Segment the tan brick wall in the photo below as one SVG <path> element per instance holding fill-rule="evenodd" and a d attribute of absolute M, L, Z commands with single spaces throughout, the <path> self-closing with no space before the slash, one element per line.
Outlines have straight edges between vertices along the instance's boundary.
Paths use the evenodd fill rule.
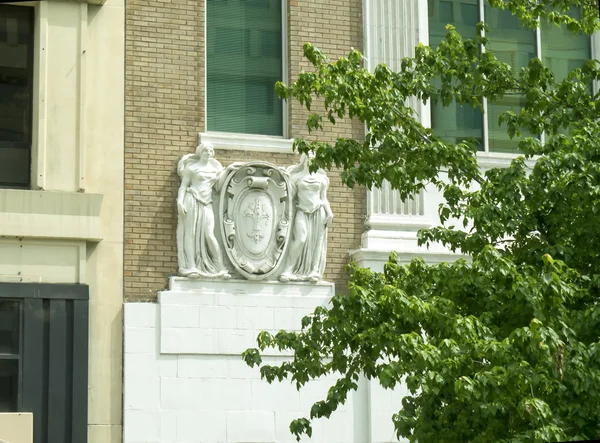
<path fill-rule="evenodd" d="M 125 188 L 125 295 L 127 300 L 154 300 L 158 292 L 166 287 L 168 277 L 175 274 L 177 269 L 175 238 L 176 217 L 175 208 L 178 180 L 175 170 L 179 157 L 194 150 L 197 133 L 204 131 L 204 2 L 184 0 L 154 1 L 145 0 L 128 0 L 126 14 L 126 93 Z M 351 47 L 361 48 L 361 0 L 292 0 L 288 6 L 289 72 L 293 80 L 300 70 L 308 67 L 302 56 L 302 43 L 310 41 L 327 51 L 334 59 L 347 54 Z M 346 277 L 343 269 L 348 260 L 348 251 L 359 246 L 365 211 L 365 191 L 361 189 L 350 190 L 342 186 L 337 172 L 330 171 L 329 198 L 336 218 L 329 232 L 328 259 L 325 279 L 335 282 L 339 291 L 345 291 Z M 266 160 L 279 165 L 288 165 L 297 161 L 297 156 L 291 155 L 217 150 L 216 157 L 225 165 L 233 161 Z M 333 140 L 340 135 L 361 137 L 362 125 L 352 122 L 342 122 L 338 127 L 318 135 L 321 140 Z M 291 107 L 289 116 L 290 136 L 305 136 L 305 114 L 295 102 Z"/>

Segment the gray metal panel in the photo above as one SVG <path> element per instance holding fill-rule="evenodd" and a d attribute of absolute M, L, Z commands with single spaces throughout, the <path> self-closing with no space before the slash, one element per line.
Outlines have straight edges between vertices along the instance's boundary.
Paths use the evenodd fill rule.
<path fill-rule="evenodd" d="M 43 300 L 30 298 L 24 300 L 23 315 L 23 356 L 28 358 L 22 358 L 22 412 L 32 412 L 34 417 L 34 433 L 35 443 L 42 442 L 38 436 L 42 436 L 44 410 L 47 403 L 45 400 L 47 384 L 47 376 L 44 372 L 44 361 L 47 361 L 47 349 L 44 349 L 44 317 Z"/>
<path fill-rule="evenodd" d="M 71 378 L 72 368 L 68 368 L 68 358 L 67 341 L 69 325 L 66 310 L 66 301 L 53 299 L 50 303 L 49 330 L 49 368 L 48 377 L 47 430 L 47 443 L 58 442 L 71 443 L 67 439 L 66 424 L 70 422 L 70 412 L 67 401 L 71 396 L 71 384 L 66 381 Z"/>
<path fill-rule="evenodd" d="M 89 293 L 87 285 L 75 284 L 45 284 L 23 283 L 0 283 L 0 298 L 41 298 L 45 299 L 78 300 L 89 300 Z"/>
<path fill-rule="evenodd" d="M 89 294 L 87 285 L 19 284 L 0 284 L 0 297 L 22 299 L 23 306 L 22 371 L 22 410 L 34 413 L 34 443 L 87 443 L 88 324 Z"/>
<path fill-rule="evenodd" d="M 72 418 L 72 443 L 87 442 L 88 392 L 88 326 L 89 322 L 88 315 L 88 306 L 89 304 L 87 300 L 72 300 L 73 308 L 73 335 L 73 350 L 72 361 L 73 365 L 72 384 L 72 403 L 73 407 Z"/>

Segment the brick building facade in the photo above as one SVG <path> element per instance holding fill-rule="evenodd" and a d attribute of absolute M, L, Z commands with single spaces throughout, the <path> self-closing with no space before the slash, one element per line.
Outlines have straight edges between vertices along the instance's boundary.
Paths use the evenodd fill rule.
<path fill-rule="evenodd" d="M 312 403 L 325 397 L 334 375 L 312 382 L 299 392 L 290 384 L 267 385 L 256 369 L 248 368 L 239 356 L 246 349 L 254 346 L 259 331 L 298 330 L 302 317 L 318 306 L 327 306 L 334 291 L 331 283 L 310 284 L 294 282 L 283 284 L 262 281 L 169 279 L 177 273 L 176 228 L 176 201 L 180 180 L 176 171 L 180 157 L 194 151 L 198 141 L 213 143 L 216 158 L 225 166 L 235 161 L 264 160 L 283 167 L 299 161 L 292 149 L 292 138 L 308 136 L 305 124 L 308 113 L 294 101 L 275 115 L 274 81 L 294 82 L 301 70 L 311 68 L 301 52 L 304 42 L 311 42 L 335 60 L 355 48 L 364 51 L 367 68 L 383 62 L 398 70 L 401 58 L 412 54 L 416 43 L 427 40 L 427 3 L 420 0 L 173 0 L 169 2 L 128 1 L 126 9 L 125 236 L 124 267 L 124 442 L 294 442 L 288 426 L 292 419 L 309 414 Z M 391 250 L 397 250 L 402 261 L 428 252 L 416 246 L 416 231 L 421 227 L 431 225 L 437 217 L 437 201 L 424 193 L 404 202 L 388 186 L 378 190 L 350 189 L 342 185 L 338 171 L 329 171 L 330 186 L 327 194 L 335 217 L 329 229 L 325 282 L 333 282 L 337 293 L 347 292 L 346 266 L 352 257 L 361 265 L 381 270 Z M 386 443 L 397 441 L 389 416 L 400 407 L 402 393 L 386 391 L 377 382 L 361 379 L 359 389 L 331 419 L 317 421 L 310 441 L 317 443 Z M 365 130 L 359 122 L 343 121 L 309 137 L 332 141 L 341 136 L 362 139 Z M 258 73 L 260 87 L 249 93 L 232 79 L 230 73 L 244 76 L 248 71 Z M 271 63 L 275 55 L 280 56 L 281 77 L 259 65 Z M 290 353 L 275 351 L 265 356 L 273 363 L 292 357 Z M 246 131 L 248 121 L 235 119 L 245 111 L 259 127 Z M 430 261 L 449 259 L 444 251 L 428 251 Z M 413 104 L 426 125 L 429 118 L 429 108 Z M 279 14 L 282 23 L 261 24 Z M 241 53 L 241 67 L 230 62 Z M 274 114 L 273 122 L 264 116 Z"/>
<path fill-rule="evenodd" d="M 152 2 L 133 0 L 127 3 L 126 18 L 125 241 L 125 296 L 127 300 L 155 300 L 157 292 L 166 287 L 168 277 L 177 274 L 175 231 L 176 221 L 175 201 L 179 182 L 176 169 L 179 158 L 195 148 L 199 133 L 206 133 L 205 15 L 205 2 L 178 0 L 167 2 Z M 302 45 L 309 40 L 335 58 L 348 54 L 351 48 L 362 48 L 362 2 L 358 0 L 312 0 L 308 1 L 292 0 L 287 6 L 287 19 L 284 26 L 288 74 L 285 81 L 293 81 L 301 70 L 309 67 L 302 54 Z M 359 247 L 365 212 L 365 189 L 346 189 L 335 171 L 328 173 L 331 183 L 328 195 L 335 218 L 329 231 L 327 263 L 325 279 L 336 283 L 338 292 L 346 289 L 345 265 L 349 262 L 349 251 Z M 225 148 L 214 142 L 216 158 L 225 165 L 235 161 L 265 160 L 281 166 L 295 163 L 298 157 L 289 149 L 276 152 L 262 152 Z M 305 124 L 307 114 L 298 103 L 291 103 L 287 115 L 286 139 L 307 135 Z M 359 122 L 345 121 L 319 135 L 321 139 L 334 140 L 339 136 L 362 137 L 363 128 Z"/>

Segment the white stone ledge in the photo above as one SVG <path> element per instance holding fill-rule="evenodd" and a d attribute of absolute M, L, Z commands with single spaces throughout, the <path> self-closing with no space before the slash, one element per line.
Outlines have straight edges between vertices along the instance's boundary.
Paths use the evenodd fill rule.
<path fill-rule="evenodd" d="M 288 139 L 281 137 L 246 134 L 210 132 L 206 133 L 199 133 L 199 142 L 211 143 L 215 149 L 235 150 L 239 150 L 263 152 L 284 153 L 293 153 L 292 144 L 293 146 L 293 139 Z"/>
<path fill-rule="evenodd" d="M 168 297 L 170 291 L 177 292 L 189 292 L 198 294 L 231 295 L 278 296 L 291 297 L 329 297 L 333 295 L 335 291 L 335 286 L 332 282 L 321 281 L 317 283 L 301 282 L 258 281 L 244 280 L 220 280 L 192 279 L 184 277 L 171 277 L 169 280 L 169 291 L 164 291 L 158 297 Z"/>
<path fill-rule="evenodd" d="M 369 219 L 364 223 L 374 230 L 401 231 L 415 231 L 428 228 L 432 225 L 431 220 L 425 216 L 404 215 L 396 214 L 380 214 L 374 213 L 369 216 Z"/>
<path fill-rule="evenodd" d="M 500 168 L 508 166 L 512 160 L 519 156 L 520 154 L 501 153 L 489 152 L 477 152 L 478 165 L 484 170 L 501 167 Z M 536 159 L 529 159 L 525 161 L 526 165 L 531 168 L 535 165 Z"/>
<path fill-rule="evenodd" d="M 398 258 L 400 264 L 407 264 L 416 258 L 422 258 L 428 264 L 436 264 L 446 262 L 451 263 L 459 259 L 468 259 L 468 256 L 448 251 L 435 251 L 424 249 L 419 249 L 396 251 Z M 388 261 L 391 249 L 374 249 L 360 248 L 362 249 L 350 250 L 350 257 L 357 262 L 360 267 L 367 267 L 374 271 L 379 272 L 383 272 L 383 267 Z"/>

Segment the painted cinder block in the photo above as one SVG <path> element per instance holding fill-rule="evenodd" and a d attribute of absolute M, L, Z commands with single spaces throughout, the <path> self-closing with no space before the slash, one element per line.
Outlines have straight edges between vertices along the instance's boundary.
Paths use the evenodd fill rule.
<path fill-rule="evenodd" d="M 273 411 L 229 411 L 227 414 L 227 438 L 228 443 L 275 443 L 275 420 Z"/>
<path fill-rule="evenodd" d="M 237 326 L 237 308 L 230 306 L 204 306 L 199 307 L 199 326 L 202 328 L 229 329 L 235 329 Z"/>
<path fill-rule="evenodd" d="M 251 410 L 251 398 L 252 392 L 250 380 L 236 379 L 208 379 L 203 381 L 202 398 L 202 403 L 205 409 L 229 411 L 234 410 Z"/>
<path fill-rule="evenodd" d="M 181 355 L 177 357 L 177 377 L 194 378 L 224 378 L 228 377 L 228 369 L 227 358 L 223 356 L 205 355 Z"/>
<path fill-rule="evenodd" d="M 172 442 L 177 441 L 178 411 L 160 411 L 160 432 L 161 442 Z"/>
<path fill-rule="evenodd" d="M 146 327 L 142 328 L 126 326 L 124 332 L 124 347 L 125 353 L 142 353 L 157 354 L 157 332 L 156 328 Z"/>
<path fill-rule="evenodd" d="M 160 389 L 160 406 L 161 410 L 198 410 L 205 409 L 208 407 L 203 402 L 202 394 L 203 392 L 203 380 L 195 378 L 161 378 Z"/>
<path fill-rule="evenodd" d="M 176 327 L 188 327 L 193 328 L 199 326 L 199 306 L 177 305 L 161 305 L 160 314 L 160 318 L 161 326 L 165 328 Z"/>
<path fill-rule="evenodd" d="M 256 347 L 256 337 L 257 333 L 253 330 L 246 330 L 229 329 L 225 330 L 217 330 L 218 340 L 218 349 L 216 353 L 222 355 L 241 355 L 247 348 Z"/>
<path fill-rule="evenodd" d="M 252 385 L 252 410 L 291 411 L 299 411 L 300 402 L 299 399 L 299 393 L 294 384 L 288 381 L 276 382 L 269 384 L 265 381 L 260 379 L 255 379 L 251 381 Z"/>
<path fill-rule="evenodd" d="M 160 379 L 157 377 L 146 377 L 132 376 L 128 375 L 123 382 L 127 385 L 127 389 L 124 393 L 123 402 L 124 409 L 149 410 L 159 409 L 160 403 Z"/>
<path fill-rule="evenodd" d="M 223 443 L 227 442 L 226 412 L 222 411 L 204 410 L 199 411 L 179 411 L 177 414 L 177 442 L 212 443 Z"/>
<path fill-rule="evenodd" d="M 124 306 L 124 318 L 125 324 L 129 327 L 155 327 L 157 321 L 158 305 L 155 303 L 126 303 Z"/>
<path fill-rule="evenodd" d="M 141 354 L 135 353 L 126 353 L 124 359 L 125 373 L 130 377 L 175 377 L 177 373 L 177 356 L 173 355 L 161 355 L 146 353 Z"/>
<path fill-rule="evenodd" d="M 227 356 L 227 375 L 229 379 L 235 379 L 239 378 L 246 379 L 260 379 L 260 371 L 258 367 L 251 368 L 242 360 L 241 356 Z"/>
<path fill-rule="evenodd" d="M 124 410 L 124 440 L 126 443 L 133 442 L 149 442 L 160 441 L 160 412 L 157 410 Z"/>
<path fill-rule="evenodd" d="M 160 348 L 162 354 L 218 354 L 218 337 L 217 330 L 213 329 L 185 328 L 165 328 L 160 330 Z"/>
<path fill-rule="evenodd" d="M 273 329 L 274 312 L 273 307 L 252 307 L 245 306 L 236 308 L 237 314 L 237 329 L 250 329 L 259 330 Z"/>

